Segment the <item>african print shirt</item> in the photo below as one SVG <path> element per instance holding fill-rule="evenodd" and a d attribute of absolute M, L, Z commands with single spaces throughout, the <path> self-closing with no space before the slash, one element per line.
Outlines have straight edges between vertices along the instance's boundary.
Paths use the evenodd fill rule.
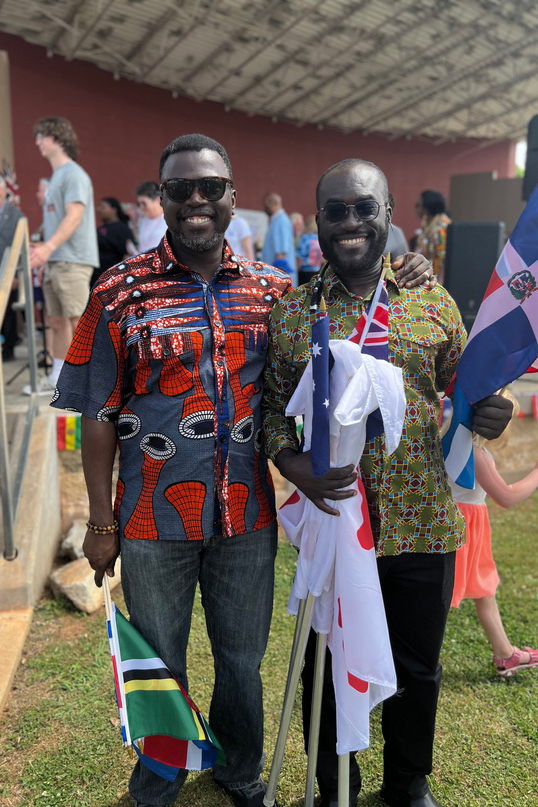
<path fill-rule="evenodd" d="M 431 262 L 434 273 L 438 278 L 439 282 L 442 283 L 444 278 L 446 251 L 447 228 L 451 221 L 449 217 L 445 214 L 438 214 L 425 226 L 417 241 L 415 251 L 422 254 Z"/>
<path fill-rule="evenodd" d="M 226 242 L 221 266 L 210 282 L 178 264 L 165 236 L 157 248 L 132 258 L 105 272 L 94 289 L 74 336 L 53 400 L 54 407 L 78 410 L 93 419 L 115 422 L 121 460 L 114 508 L 123 537 L 137 539 L 202 539 L 221 534 L 228 536 L 254 532 L 275 521 L 274 493 L 267 461 L 261 449 L 261 401 L 269 315 L 273 303 L 291 287 L 289 276 L 271 267 L 234 256 Z"/>
<path fill-rule="evenodd" d="M 402 368 L 407 404 L 404 426 L 399 447 L 393 455 L 387 455 L 383 435 L 367 442 L 360 465 L 378 556 L 400 554 L 406 552 L 445 553 L 454 550 L 464 542 L 464 525 L 459 511 L 452 499 L 446 474 L 438 431 L 440 404 L 436 389 L 447 389 L 465 342 L 465 331 L 455 303 L 442 287 L 436 286 L 433 291 L 398 289 L 392 271 L 387 271 L 387 287 L 389 298 L 389 354 L 391 362 Z M 313 281 L 293 291 L 273 307 L 266 371 L 266 387 L 262 407 L 267 454 L 274 459 L 283 448 L 298 449 L 295 422 L 284 415 L 287 404 L 310 356 L 311 325 L 309 309 Z M 370 301 L 351 294 L 329 267 L 323 285 L 323 294 L 330 317 L 331 338 L 344 339 L 349 337 L 363 311 Z"/>

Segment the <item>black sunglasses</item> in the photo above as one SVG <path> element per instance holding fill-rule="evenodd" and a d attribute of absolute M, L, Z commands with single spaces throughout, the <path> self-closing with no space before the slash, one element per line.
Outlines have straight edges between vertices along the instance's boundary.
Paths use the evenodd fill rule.
<path fill-rule="evenodd" d="M 163 182 L 160 186 L 161 193 L 164 189 L 169 199 L 174 202 L 182 203 L 186 201 L 190 198 L 195 187 L 206 200 L 211 201 L 219 201 L 224 195 L 228 183 L 233 188 L 233 182 L 228 178 L 213 176 L 194 179 L 178 178 L 172 178 Z"/>
<path fill-rule="evenodd" d="M 387 203 L 380 204 L 372 200 L 361 200 L 352 205 L 348 205 L 343 202 L 330 202 L 319 210 L 318 213 L 323 212 L 326 220 L 331 223 L 336 223 L 344 221 L 347 217 L 349 209 L 354 209 L 357 218 L 363 221 L 371 221 L 377 218 L 381 206 L 386 206 Z"/>

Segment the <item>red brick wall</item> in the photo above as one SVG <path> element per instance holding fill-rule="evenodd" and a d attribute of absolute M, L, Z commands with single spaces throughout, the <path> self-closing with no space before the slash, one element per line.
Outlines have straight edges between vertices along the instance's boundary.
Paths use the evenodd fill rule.
<path fill-rule="evenodd" d="M 142 181 L 157 177 L 160 151 L 179 134 L 198 131 L 215 138 L 225 146 L 232 162 L 239 207 L 260 209 L 263 194 L 274 189 L 282 195 L 287 212 L 297 210 L 306 215 L 315 211 L 314 191 L 318 179 L 325 169 L 342 158 L 356 156 L 376 162 L 385 172 L 397 203 L 395 219 L 409 237 L 417 225 L 413 206 L 421 190 L 433 187 L 448 195 L 451 175 L 497 170 L 499 177 L 514 177 L 515 145 L 508 142 L 496 143 L 484 149 L 477 149 L 478 141 L 464 140 L 435 146 L 432 141 L 396 139 L 342 133 L 332 128 L 300 127 L 258 116 L 252 117 L 234 111 L 226 113 L 221 105 L 210 102 L 198 103 L 184 96 L 173 100 L 170 92 L 124 80 L 115 81 L 112 75 L 88 63 L 47 56 L 43 48 L 33 46 L 16 37 L 0 33 L 0 49 L 8 50 L 10 62 L 15 158 L 23 206 L 34 227 L 40 220 L 35 195 L 38 177 L 49 175 L 49 165 L 38 153 L 33 140 L 32 125 L 39 118 L 58 114 L 72 121 L 80 141 L 80 162 L 93 178 L 96 199 L 109 194 L 126 201 L 134 201 L 134 188 Z"/>

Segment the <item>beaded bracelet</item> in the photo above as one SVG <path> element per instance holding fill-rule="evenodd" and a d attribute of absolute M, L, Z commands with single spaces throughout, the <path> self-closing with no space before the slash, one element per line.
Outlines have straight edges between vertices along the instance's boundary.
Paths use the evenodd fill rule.
<path fill-rule="evenodd" d="M 88 520 L 86 526 L 88 530 L 95 534 L 101 535 L 113 533 L 118 532 L 119 526 L 119 522 L 116 520 L 114 520 L 113 524 L 108 526 L 99 526 L 94 524 Z"/>

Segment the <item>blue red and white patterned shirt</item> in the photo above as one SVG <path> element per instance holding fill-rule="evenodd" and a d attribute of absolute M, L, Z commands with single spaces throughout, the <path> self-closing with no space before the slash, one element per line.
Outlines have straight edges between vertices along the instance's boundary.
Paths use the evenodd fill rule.
<path fill-rule="evenodd" d="M 52 403 L 54 407 L 79 411 L 93 419 L 115 422 L 120 452 L 115 511 L 123 537 L 168 540 L 209 538 L 215 534 L 238 535 L 256 531 L 275 521 L 274 492 L 266 458 L 262 450 L 260 409 L 271 306 L 292 286 L 288 275 L 272 267 L 235 256 L 225 241 L 223 262 L 210 283 L 177 262 L 165 236 L 157 248 L 129 259 L 105 272 L 94 289 L 74 336 Z"/>

